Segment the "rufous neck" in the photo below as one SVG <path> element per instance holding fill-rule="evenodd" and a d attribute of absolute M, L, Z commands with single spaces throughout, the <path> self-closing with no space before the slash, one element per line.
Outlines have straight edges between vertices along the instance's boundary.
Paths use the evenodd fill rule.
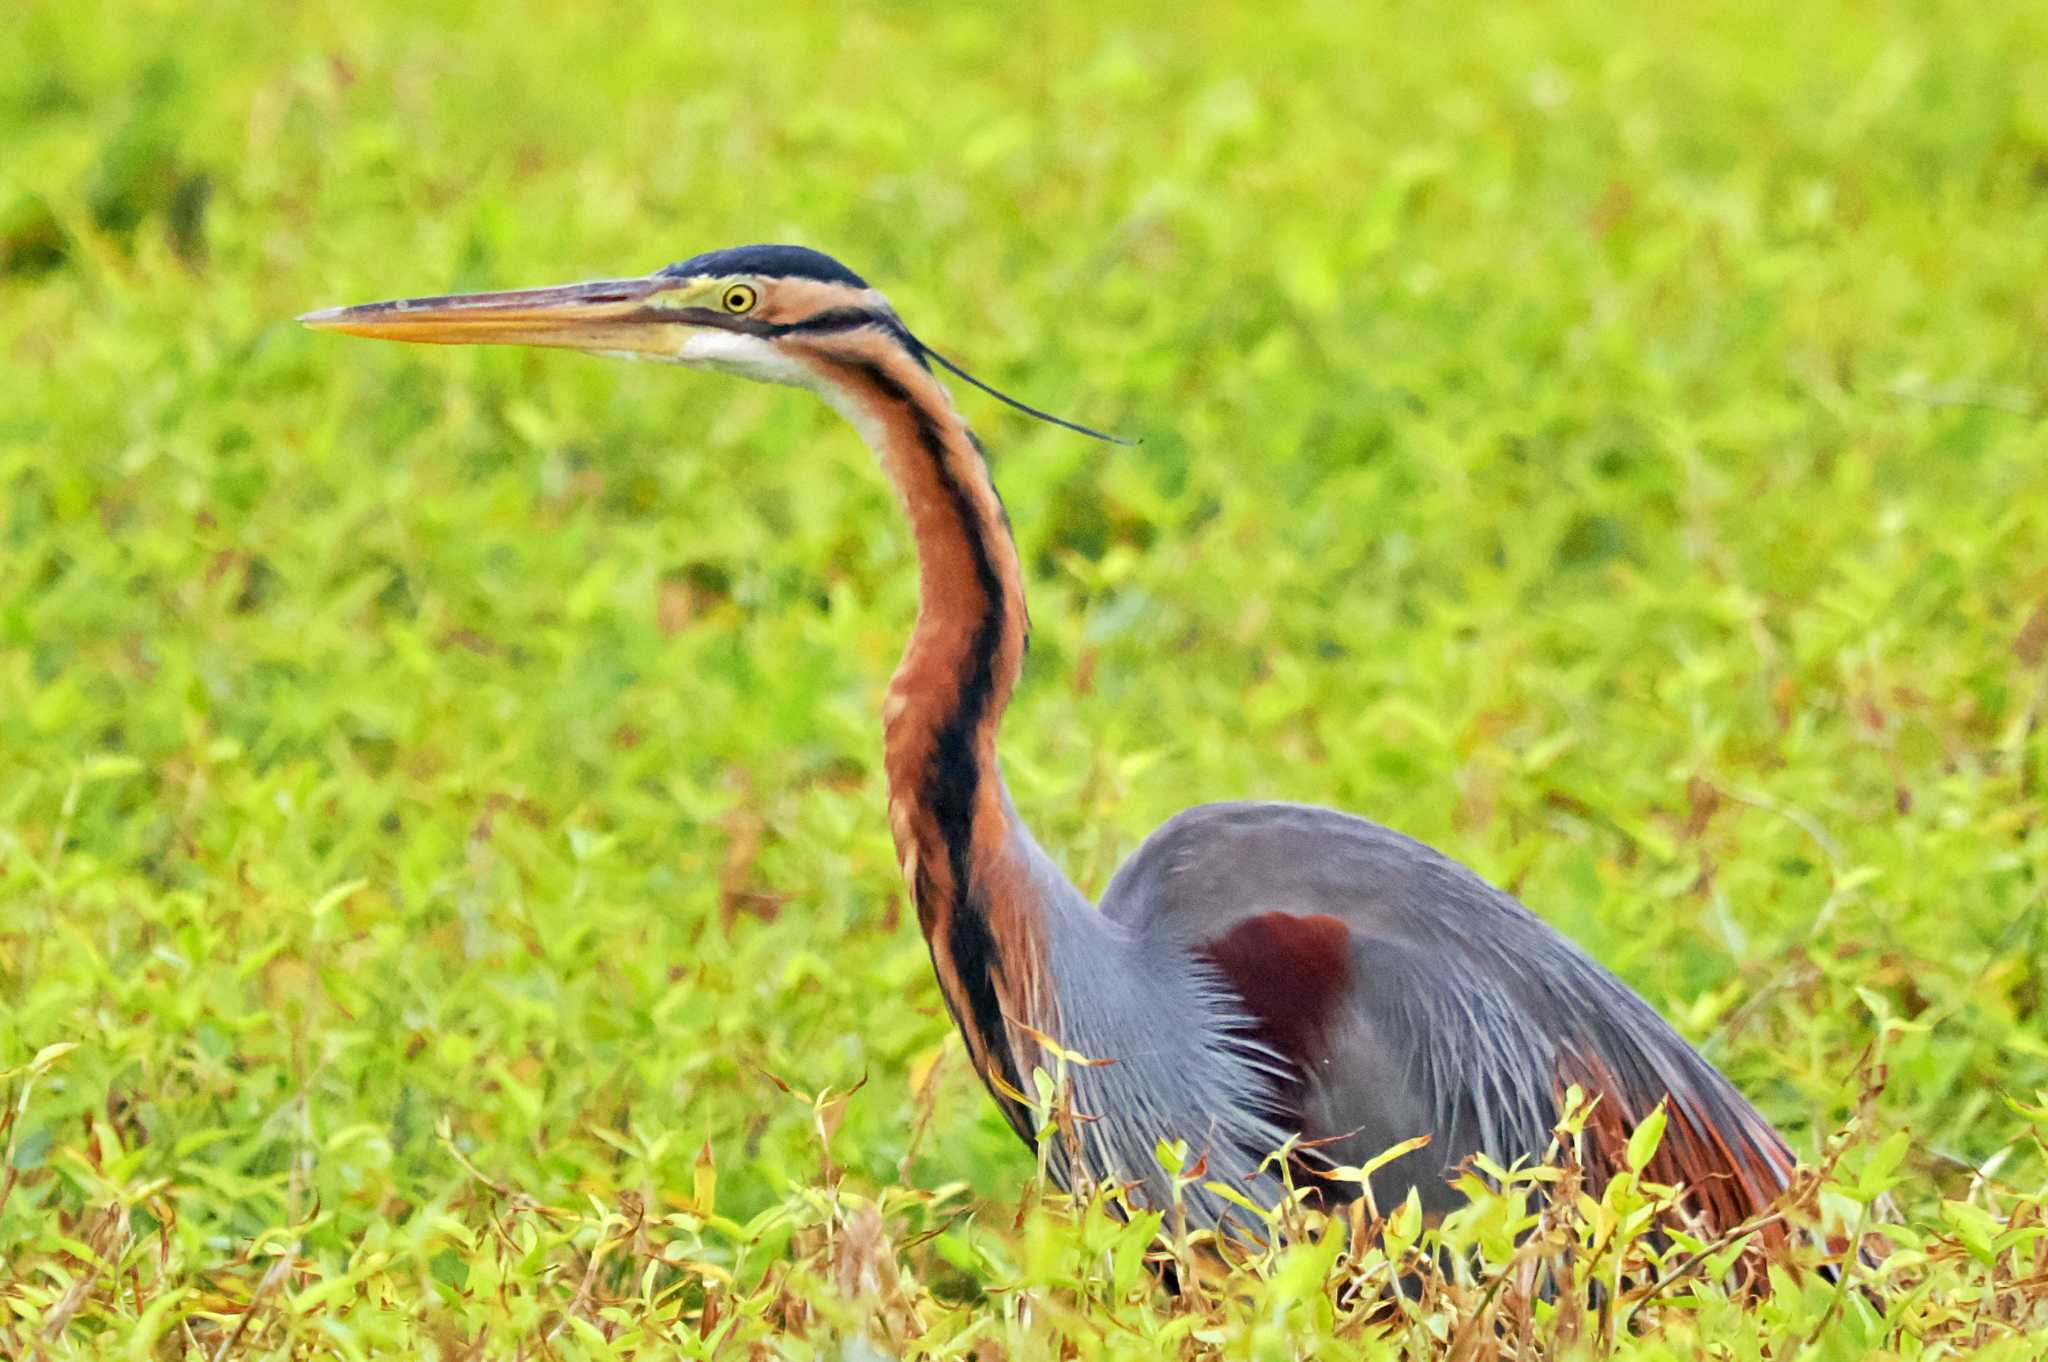
<path fill-rule="evenodd" d="M 1027 1027 L 1047 1025 L 1049 991 L 1043 985 L 1044 927 L 1038 893 L 1017 836 L 996 763 L 996 732 L 1021 670 L 1028 626 L 1021 569 L 1007 520 L 979 445 L 934 375 L 905 350 L 880 343 L 857 359 L 842 358 L 832 378 L 836 402 L 872 444 L 905 509 L 915 538 L 920 588 L 917 620 L 883 707 L 892 833 L 944 995 L 980 1069 L 1014 1121 L 1020 1116 L 998 1083 L 1022 1089 L 1029 1075 L 1019 1054 L 1030 1052 Z"/>

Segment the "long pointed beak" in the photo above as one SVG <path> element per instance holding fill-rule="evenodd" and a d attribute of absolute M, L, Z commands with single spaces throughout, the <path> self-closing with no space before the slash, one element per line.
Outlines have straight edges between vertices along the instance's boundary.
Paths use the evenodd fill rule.
<path fill-rule="evenodd" d="M 635 279 L 603 280 L 545 288 L 394 300 L 307 312 L 296 319 L 308 327 L 362 337 L 431 344 L 509 344 L 668 357 L 675 355 L 685 332 L 674 324 L 688 319 L 684 312 L 650 306 L 649 299 L 678 285 L 676 280 L 658 275 Z"/>

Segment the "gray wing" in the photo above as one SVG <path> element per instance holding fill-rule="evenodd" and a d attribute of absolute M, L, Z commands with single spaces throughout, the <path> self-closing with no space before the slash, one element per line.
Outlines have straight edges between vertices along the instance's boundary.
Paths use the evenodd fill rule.
<path fill-rule="evenodd" d="M 1374 1181 L 1382 1206 L 1416 1186 L 1429 1209 L 1446 1209 L 1458 1200 L 1444 1182 L 1469 1154 L 1480 1150 L 1502 1164 L 1539 1157 L 1548 1144 L 1563 1088 L 1572 1082 L 1602 1098 L 1587 1128 L 1586 1155 L 1596 1178 L 1618 1164 L 1628 1129 L 1668 1098 L 1671 1119 L 1651 1176 L 1688 1185 L 1695 1213 L 1723 1228 L 1752 1214 L 1782 1190 L 1794 1160 L 1771 1125 L 1638 995 L 1516 900 L 1427 846 L 1365 820 L 1321 808 L 1277 803 L 1227 803 L 1198 806 L 1171 819 L 1120 868 L 1102 899 L 1102 910 L 1137 935 L 1215 963 L 1243 999 L 1252 1022 L 1299 1074 L 1282 1099 L 1309 1138 L 1330 1140 L 1329 1156 L 1353 1164 L 1401 1140 L 1428 1133 L 1432 1145 L 1391 1164 Z"/>

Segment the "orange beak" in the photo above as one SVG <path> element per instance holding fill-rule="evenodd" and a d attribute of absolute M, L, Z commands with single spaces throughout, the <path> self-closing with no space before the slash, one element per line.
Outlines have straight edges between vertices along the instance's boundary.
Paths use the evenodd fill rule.
<path fill-rule="evenodd" d="M 656 275 L 637 279 L 605 280 L 535 289 L 405 299 L 318 310 L 297 317 L 307 327 L 363 337 L 430 344 L 510 344 L 672 358 L 683 336 L 673 324 L 689 320 L 686 312 L 650 306 L 650 299 L 677 286 L 681 281 Z"/>

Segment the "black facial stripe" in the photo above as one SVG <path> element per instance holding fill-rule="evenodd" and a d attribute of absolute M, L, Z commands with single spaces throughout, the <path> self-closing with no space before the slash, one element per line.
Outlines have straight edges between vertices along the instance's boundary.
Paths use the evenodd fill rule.
<path fill-rule="evenodd" d="M 834 308 L 795 322 L 773 323 L 749 316 L 700 307 L 672 309 L 649 307 L 638 310 L 629 320 L 645 322 L 676 322 L 745 334 L 765 339 L 796 335 L 822 335 L 842 333 L 872 326 L 888 330 L 900 340 L 908 334 L 891 315 L 883 311 L 856 307 Z"/>
<path fill-rule="evenodd" d="M 773 334 L 829 334 L 855 330 L 870 326 L 890 326 L 893 320 L 888 314 L 872 309 L 856 307 L 830 309 L 797 322 L 782 324 L 774 329 Z"/>

